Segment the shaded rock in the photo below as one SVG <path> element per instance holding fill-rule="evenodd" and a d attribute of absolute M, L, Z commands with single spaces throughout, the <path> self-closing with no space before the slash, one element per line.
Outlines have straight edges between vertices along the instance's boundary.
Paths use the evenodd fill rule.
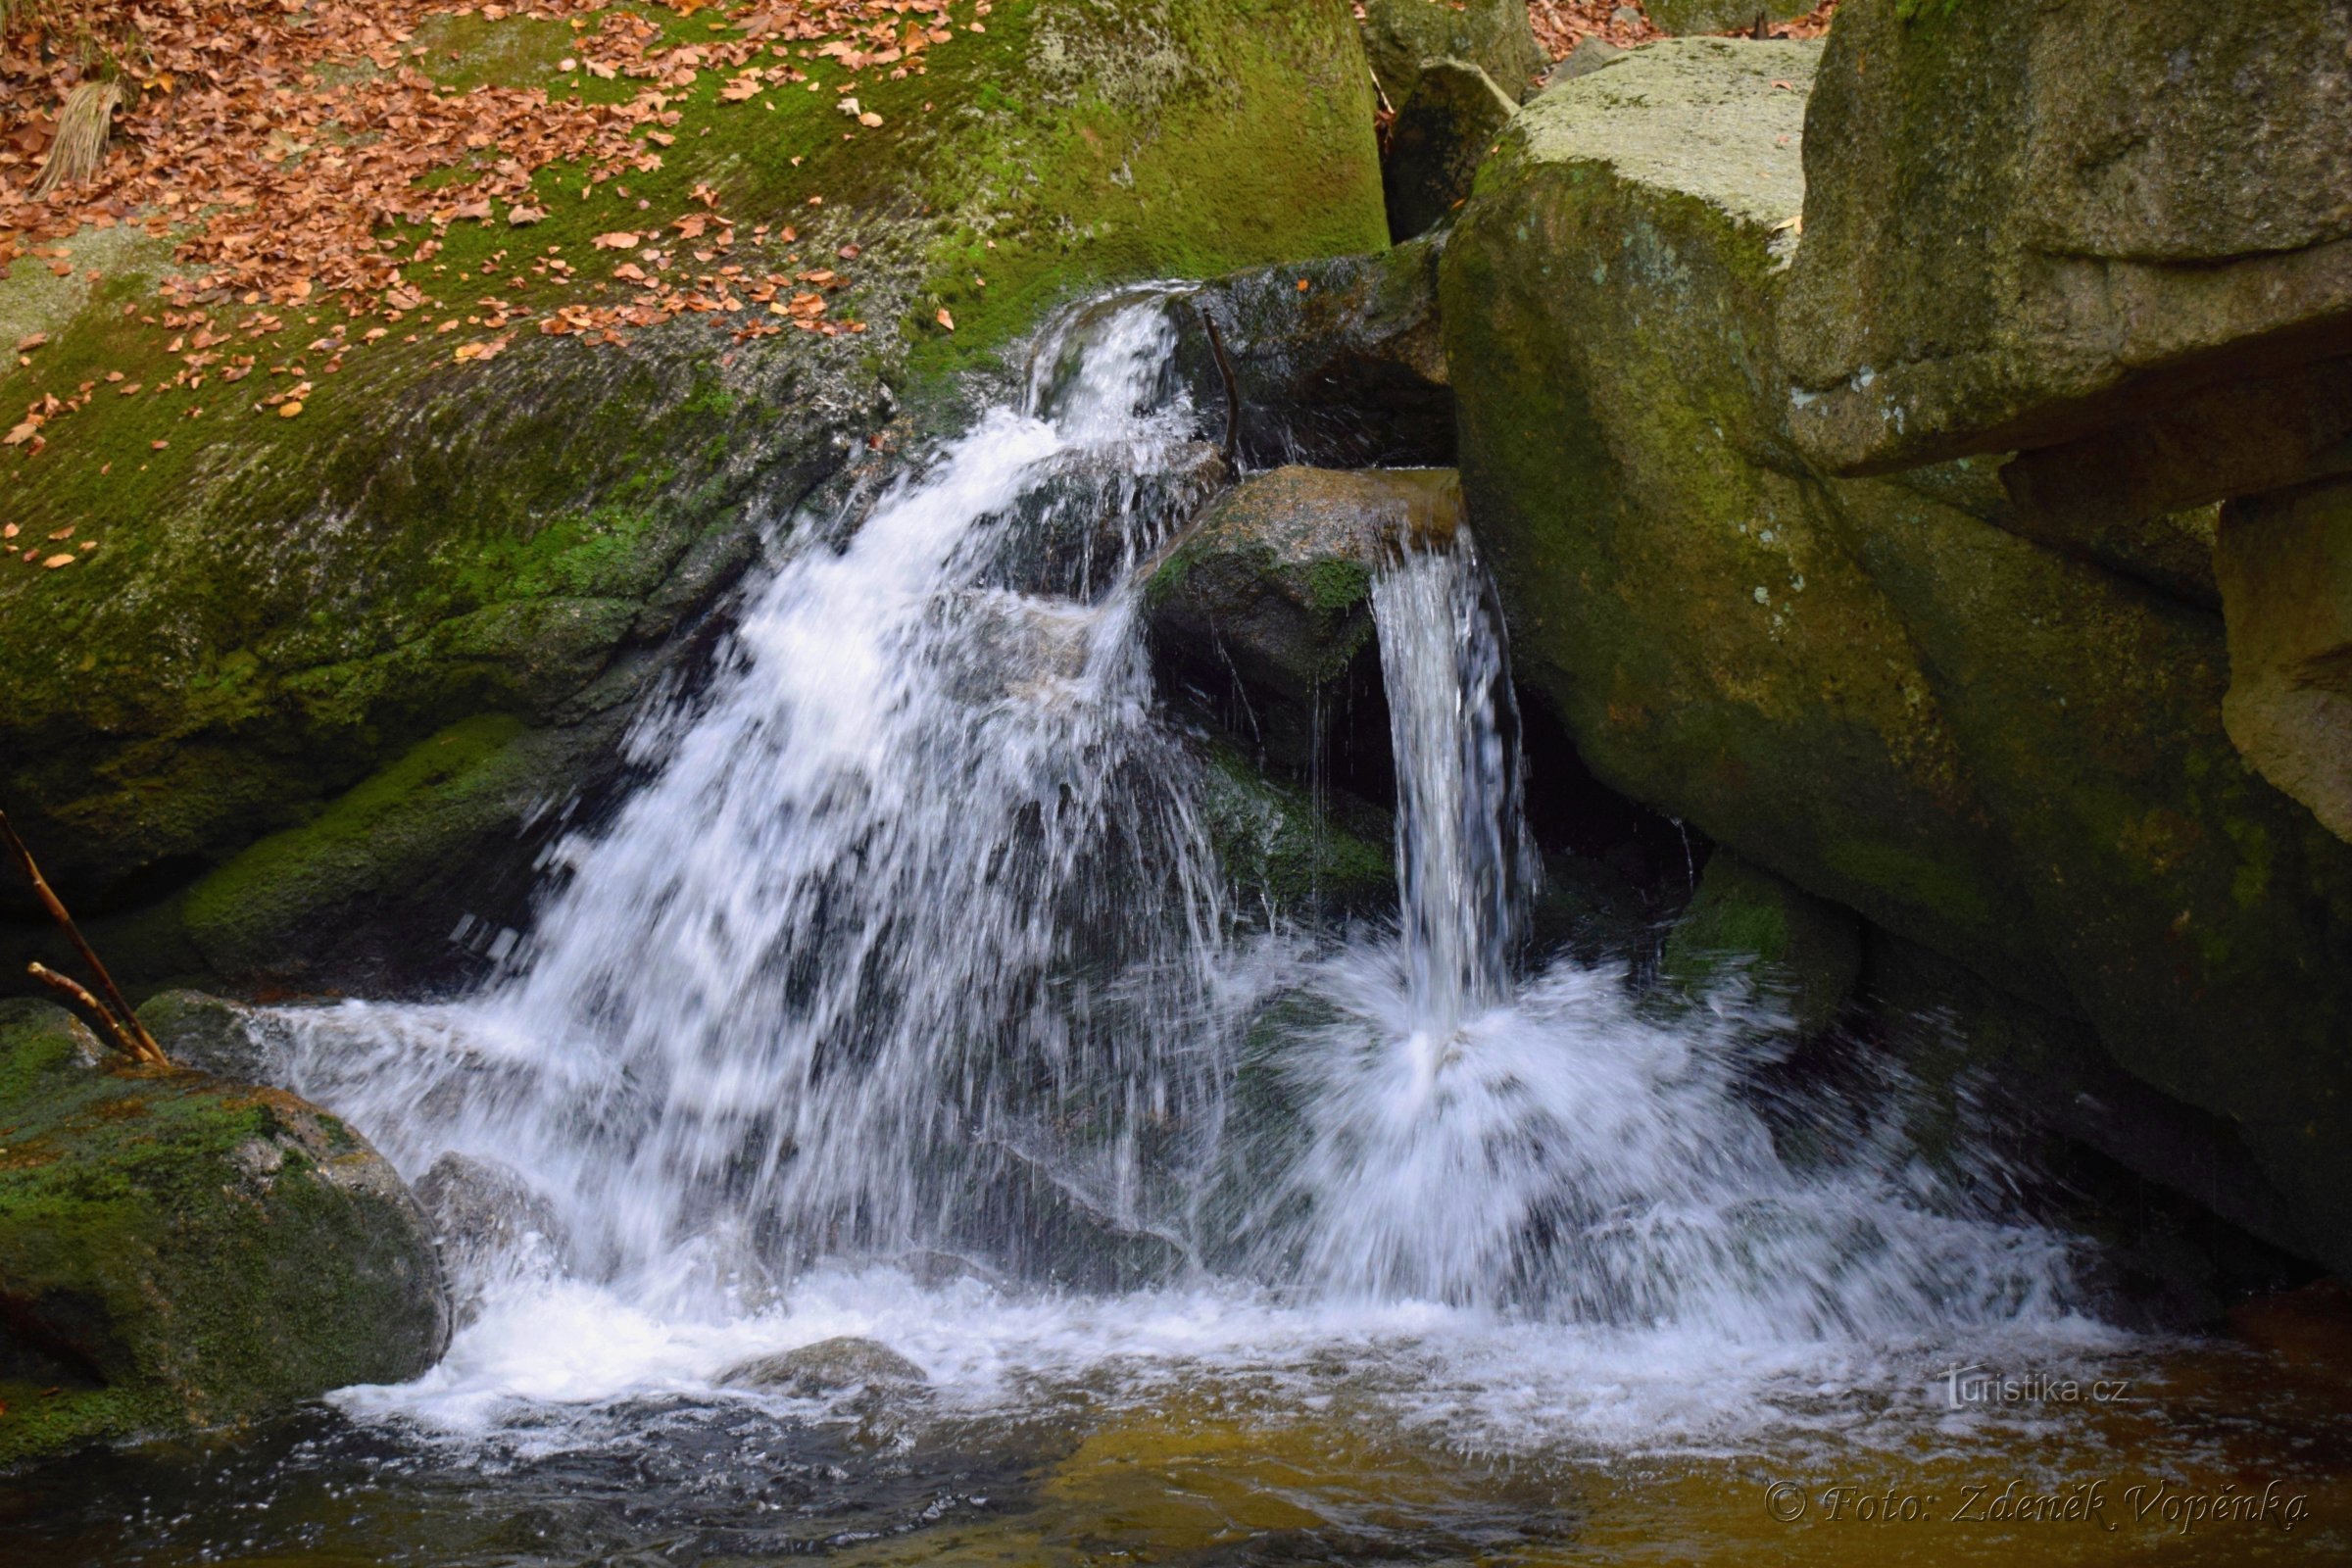
<path fill-rule="evenodd" d="M 1391 849 L 1393 827 L 1373 810 L 1334 797 L 1322 808 L 1303 790 L 1266 778 L 1228 747 L 1216 747 L 1204 765 L 1201 806 L 1219 863 L 1246 907 L 1269 920 L 1384 910 L 1396 905 L 1397 883 Z"/>
<path fill-rule="evenodd" d="M 429 1223 L 445 1271 L 451 1278 L 460 1327 L 477 1316 L 485 1284 L 497 1277 L 563 1267 L 569 1254 L 569 1232 L 552 1200 L 516 1170 L 501 1161 L 451 1152 L 440 1155 L 414 1187 L 415 1200 Z"/>
<path fill-rule="evenodd" d="M 2223 28 L 2197 0 L 2155 0 L 2132 6 L 1902 5 L 1898 0 L 1850 0 L 1831 32 L 1809 117 L 1804 243 L 1780 316 L 1796 442 L 1827 470 L 1855 473 L 2070 439 L 2224 380 L 2345 354 L 2352 341 L 2352 90 L 2343 55 L 2344 8 L 2312 0 L 2249 8 Z"/>
<path fill-rule="evenodd" d="M 2020 1001 L 2090 1023 L 2105 1051 L 2143 1084 L 2237 1125 L 2318 1257 L 2352 1267 L 2352 1232 L 2328 1195 L 2352 1184 L 2352 1147 L 2321 1136 L 2352 1092 L 2339 1042 L 2352 1028 L 2352 974 L 2334 959 L 2352 926 L 2352 857 L 2304 810 L 2244 765 L 2220 724 L 2228 660 L 2217 616 L 2024 536 L 1982 459 L 1877 479 L 1833 479 L 1808 464 L 1790 436 L 1776 333 L 1800 185 L 1791 149 L 1810 45 L 1673 39 L 1544 95 L 1520 113 L 1446 242 L 1441 299 L 1460 405 L 1463 489 L 1511 620 L 1515 670 L 1603 784 L 1695 826 L 1744 858 L 1967 965 Z"/>
<path fill-rule="evenodd" d="M 1304 772 L 1333 717 L 1318 710 L 1322 692 L 1338 688 L 1373 650 L 1370 586 L 1375 570 L 1412 541 L 1449 539 L 1458 521 L 1459 488 L 1451 469 L 1345 471 L 1285 467 L 1250 479 L 1223 497 L 1166 558 L 1151 577 L 1147 594 L 1153 652 L 1180 684 L 1210 692 L 1238 689 L 1245 711 L 1238 733 L 1278 766 Z"/>
<path fill-rule="evenodd" d="M 1767 1000 L 1786 1007 L 1799 1039 L 1813 1039 L 1831 1024 L 1851 995 L 1863 967 L 1863 924 L 1854 911 L 1815 897 L 1727 851 L 1710 856 L 1694 898 L 1671 930 L 1660 965 L 1660 980 L 1684 996 L 1699 997 L 1742 980 Z"/>
<path fill-rule="evenodd" d="M 406 1381 L 432 1365 L 450 1332 L 449 1302 L 424 1218 L 389 1164 L 342 1121 L 283 1092 L 229 1083 L 187 1069 L 133 1068 L 98 1055 L 88 1032 L 59 1008 L 29 1002 L 0 1002 L 0 1466 L 57 1452 L 84 1441 L 211 1427 L 249 1419 L 348 1384 Z"/>
<path fill-rule="evenodd" d="M 1469 193 L 1475 172 L 1518 107 L 1481 68 L 1458 60 L 1427 63 L 1410 97 L 1400 107 L 1391 132 L 1384 176 L 1391 233 L 1399 239 L 1415 236 L 1443 221 Z"/>
<path fill-rule="evenodd" d="M 259 972 L 305 985 L 423 973 L 454 959 L 442 938 L 469 914 L 503 925 L 522 904 L 537 841 L 524 832 L 618 775 L 617 734 L 637 702 L 703 646 L 689 635 L 772 532 L 896 417 L 916 438 L 947 420 L 967 375 L 996 379 L 1048 304 L 1124 280 L 1222 273 L 1297 258 L 1371 252 L 1387 242 L 1369 82 L 1352 18 L 1341 0 L 1170 0 L 1146 27 L 1102 9 L 1014 5 L 932 52 L 884 136 L 845 144 L 830 102 L 780 102 L 755 125 L 728 105 L 687 99 L 649 199 L 684 206 L 697 182 L 717 183 L 745 236 L 791 221 L 825 255 L 854 238 L 860 335 L 792 332 L 729 344 L 707 316 L 661 320 L 609 345 L 524 330 L 494 360 L 455 367 L 447 343 L 380 341 L 345 366 L 300 419 L 183 422 L 158 399 L 102 399 L 53 433 L 45 462 L 7 453 L 10 521 L 106 543 L 73 571 L 0 577 L 0 643 L 10 650 L 11 700 L 0 708 L 0 796 L 68 902 L 84 919 L 152 914 L 107 948 L 124 983 Z M 121 321 L 128 274 L 72 318 L 39 321 L 53 340 L 39 367 L 0 367 L 20 405 L 91 357 L 152 384 L 184 367 Z M 532 236 L 583 256 L 604 216 L 557 203 Z M 464 68 L 498 74 L 527 18 L 479 19 L 485 39 Z M 14 988 L 44 936 L 0 923 L 0 984 Z M 5 315 L 36 269 L 0 282 Z M 0 921 L 24 907 L 0 887 Z"/>
<path fill-rule="evenodd" d="M 1761 16 L 1768 23 L 1784 22 L 1807 15 L 1815 6 L 1812 0 L 1644 0 L 1647 19 L 1663 32 L 1673 35 L 1748 31 Z"/>
<path fill-rule="evenodd" d="M 2230 687 L 2223 701 L 2223 719 L 2232 742 L 2265 779 L 2305 805 L 2338 838 L 2352 839 L 2352 483 L 2336 481 L 2296 492 L 2231 502 L 2225 510 L 2217 559 L 2228 632 Z"/>
<path fill-rule="evenodd" d="M 723 1385 L 754 1388 L 812 1399 L 856 1388 L 910 1387 L 928 1384 L 927 1374 L 916 1364 L 874 1340 L 853 1336 L 840 1336 L 786 1351 L 743 1362 L 722 1372 L 717 1381 Z"/>
<path fill-rule="evenodd" d="M 1568 55 L 1553 64 L 1542 78 L 1542 89 L 1545 90 L 1625 59 L 1628 52 L 1610 44 L 1595 33 L 1581 38 Z"/>
<path fill-rule="evenodd" d="M 1547 57 L 1535 37 L 1527 7 L 1518 0 L 1470 0 L 1459 6 L 1444 0 L 1367 0 L 1364 9 L 1364 44 L 1374 75 L 1391 106 L 1399 109 L 1414 95 L 1425 62 L 1448 59 L 1472 64 L 1483 70 L 1515 102 L 1530 95 L 1536 75 L 1545 68 Z"/>
<path fill-rule="evenodd" d="M 253 1007 L 193 990 L 172 990 L 152 997 L 137 1008 L 138 1017 L 173 1063 L 234 1082 L 285 1087 L 288 1066 L 286 1043 L 259 1022 Z"/>
<path fill-rule="evenodd" d="M 1452 461 L 1455 414 L 1437 312 L 1437 243 L 1422 239 L 1372 255 L 1263 270 L 1219 280 L 1195 296 L 1199 313 L 1216 323 L 1240 401 L 1234 435 L 1242 458 L 1254 466 L 1299 464 L 1329 467 L 1445 466 Z M 1226 409 L 1226 396 L 1205 330 L 1189 333 L 1180 350 L 1189 384 L 1200 389 L 1203 408 Z"/>

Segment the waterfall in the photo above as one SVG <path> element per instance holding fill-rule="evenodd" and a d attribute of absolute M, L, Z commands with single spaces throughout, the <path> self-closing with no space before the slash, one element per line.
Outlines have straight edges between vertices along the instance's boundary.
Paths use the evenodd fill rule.
<path fill-rule="evenodd" d="M 1947 1327 L 2056 1320 L 2070 1298 L 2064 1250 L 2047 1233 L 1985 1213 L 1900 1148 L 1857 1148 L 1802 1167 L 1785 1158 L 1742 1089 L 1763 1018 L 1739 997 L 1670 1014 L 1637 997 L 1625 965 L 1528 964 L 1528 901 L 1536 884 L 1503 627 L 1471 536 L 1390 564 L 1372 590 L 1396 760 L 1399 917 L 1392 929 L 1247 931 L 1229 905 L 1199 803 L 1201 764 L 1155 700 L 1138 622 L 1143 571 L 1226 477 L 1178 380 L 1170 295 L 1149 290 L 1068 314 L 1041 340 L 1027 387 L 858 510 L 805 522 L 752 586 L 710 678 L 650 711 L 630 741 L 652 777 L 609 818 L 560 845 L 536 931 L 478 994 L 449 1004 L 284 1009 L 302 1091 L 349 1114 L 413 1177 L 452 1151 L 508 1166 L 559 1215 L 564 1242 L 484 1282 L 484 1317 L 427 1383 L 443 1397 L 604 1398 L 653 1378 L 690 1383 L 805 1323 L 884 1325 L 938 1365 L 976 1352 L 936 1326 L 951 1304 L 995 1378 L 1036 1322 L 1008 1305 L 1042 1284 L 1126 1300 L 1199 1353 L 1203 1311 L 1238 1335 L 1296 1339 L 1326 1313 L 1425 1304 L 1567 1329 L 1668 1330 L 1723 1347 L 1886 1340 Z M 1011 1293 L 984 1307 L 918 1283 L 939 1255 Z M 1119 1311 L 1070 1306 L 1096 1356 L 1137 1343 Z M 812 1283 L 878 1266 L 901 1282 L 880 1296 Z"/>

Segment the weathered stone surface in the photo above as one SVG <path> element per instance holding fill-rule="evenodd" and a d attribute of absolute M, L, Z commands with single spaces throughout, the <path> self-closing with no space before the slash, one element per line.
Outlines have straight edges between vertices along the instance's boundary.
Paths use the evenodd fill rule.
<path fill-rule="evenodd" d="M 9 698 L 0 704 L 0 795 L 77 914 L 151 913 L 109 945 L 126 978 L 267 972 L 318 983 L 373 934 L 440 956 L 442 936 L 478 906 L 466 886 L 496 859 L 527 867 L 532 813 L 612 774 L 616 730 L 648 684 L 695 645 L 679 634 L 750 562 L 759 538 L 896 416 L 914 433 L 937 425 L 966 372 L 1003 374 L 1003 354 L 1058 301 L 1126 278 L 1216 274 L 1297 258 L 1368 253 L 1386 244 L 1370 82 L 1344 0 L 1155 0 L 1142 12 L 1003 0 L 987 25 L 926 55 L 927 74 L 866 89 L 887 127 L 845 144 L 831 100 L 782 95 L 761 114 L 688 94 L 662 167 L 630 181 L 663 223 L 710 185 L 737 226 L 736 263 L 783 266 L 754 227 L 797 223 L 812 256 L 856 242 L 850 300 L 868 332 L 729 340 L 736 317 L 688 315 L 602 346 L 523 329 L 495 361 L 456 366 L 444 339 L 357 345 L 297 420 L 185 416 L 184 398 L 102 398 L 52 429 L 44 454 L 0 456 L 11 521 L 103 543 L 72 571 L 0 573 L 0 644 L 9 650 Z M 52 339 L 32 366 L 0 365 L 0 392 L 15 406 L 111 368 L 156 383 L 185 368 L 122 323 L 171 259 L 161 239 L 39 320 Z M 530 232 L 595 270 L 612 263 L 587 243 L 613 212 L 572 196 Z M 45 935 L 12 888 L 0 891 L 0 983 L 14 989 Z M 510 233 L 459 222 L 441 240 L 451 275 L 471 273 Z M 256 347 L 270 364 L 344 321 L 339 300 Z M 50 276 L 23 267 L 0 286 L 0 318 Z M 473 67 L 497 60 L 510 19 L 486 20 Z"/>
<path fill-rule="evenodd" d="M 2217 616 L 2003 527 L 1989 464 L 1963 462 L 1881 479 L 1833 480 L 1807 465 L 1790 439 L 1773 328 L 1786 280 L 1783 221 L 1801 198 L 1787 135 L 1811 52 L 1798 45 L 1678 40 L 1546 94 L 1520 114 L 1447 243 L 1441 297 L 1460 403 L 1463 487 L 1511 617 L 1516 667 L 1604 783 L 1695 825 L 1744 858 L 1968 965 L 2020 1000 L 2089 1022 L 2106 1051 L 2142 1082 L 2239 1125 L 2317 1256 L 2352 1265 L 2352 1234 L 2329 1196 L 2352 1183 L 2352 1146 L 2326 1136 L 2352 1090 L 2352 976 L 2336 958 L 2352 926 L 2352 854 L 2237 757 L 2220 722 L 2227 661 Z"/>
<path fill-rule="evenodd" d="M 1548 59 L 1535 37 L 1527 7 L 1519 0 L 1468 0 L 1462 5 L 1444 0 L 1367 0 L 1364 9 L 1364 40 L 1373 74 L 1392 107 L 1399 108 L 1413 95 L 1424 61 L 1450 59 L 1474 64 L 1484 70 L 1514 102 L 1528 96 Z"/>
<path fill-rule="evenodd" d="M 1234 441 L 1246 462 L 1255 466 L 1303 465 L 1326 467 L 1449 466 L 1454 452 L 1454 404 L 1438 317 L 1438 240 L 1415 240 L 1376 254 L 1275 267 L 1220 279 L 1195 296 L 1196 319 L 1214 320 L 1241 404 Z M 1189 384 L 1203 390 L 1203 407 L 1224 407 L 1221 378 L 1206 331 L 1188 332 L 1179 354 Z"/>
<path fill-rule="evenodd" d="M 1418 235 L 1446 219 L 1469 192 L 1475 172 L 1518 107 L 1483 70 L 1459 60 L 1428 63 L 1391 129 L 1385 178 L 1391 233 L 1399 239 Z"/>
<path fill-rule="evenodd" d="M 2342 50 L 2352 9 L 2344 0 L 2289 0 L 2237 10 L 2224 27 L 2200 0 L 2155 0 L 2121 9 L 2097 3 L 1906 5 L 1897 0 L 1852 0 L 1838 12 L 1811 107 L 1804 243 L 1780 315 L 1797 442 L 1832 472 L 1877 472 L 1948 457 L 2068 440 L 2221 380 L 2343 354 L 2352 343 L 2352 66 Z"/>
<path fill-rule="evenodd" d="M 352 1383 L 404 1381 L 430 1367 L 449 1338 L 448 1298 L 423 1217 L 388 1163 L 340 1120 L 285 1093 L 219 1081 L 190 1069 L 130 1067 L 104 1055 L 83 1026 L 46 1003 L 0 1001 L 0 1466 L 57 1452 L 85 1441 L 235 1423 Z"/>
<path fill-rule="evenodd" d="M 1236 733 L 1252 741 L 1274 766 L 1304 773 L 1333 716 L 1320 710 L 1322 693 L 1337 691 L 1358 662 L 1373 657 L 1370 588 L 1374 571 L 1410 542 L 1449 539 L 1458 522 L 1459 492 L 1455 474 L 1447 469 L 1346 471 L 1286 467 L 1248 480 L 1221 498 L 1158 567 L 1147 588 L 1154 653 L 1178 683 L 1215 692 L 1238 687 L 1245 712 Z"/>
<path fill-rule="evenodd" d="M 1545 90 L 1625 59 L 1628 52 L 1610 44 L 1596 35 L 1586 35 L 1569 54 L 1553 64 L 1543 76 L 1541 86 Z"/>
<path fill-rule="evenodd" d="M 1744 980 L 1769 1004 L 1785 1008 L 1798 1038 L 1811 1039 L 1827 1028 L 1851 995 L 1863 965 L 1863 924 L 1851 909 L 1819 898 L 1721 849 L 1709 858 L 1696 894 L 1670 933 L 1660 967 L 1660 979 L 1679 993 L 1695 998 Z"/>
<path fill-rule="evenodd" d="M 2336 481 L 2290 493 L 2232 502 L 2225 510 L 2217 557 L 2228 633 L 2230 687 L 2223 701 L 2223 717 L 2231 740 L 2265 779 L 2305 805 L 2336 836 L 2352 840 L 2352 482 Z"/>
<path fill-rule="evenodd" d="M 285 1054 L 281 1043 L 265 1028 L 258 1027 L 253 1009 L 241 1004 L 192 990 L 171 990 L 152 997 L 137 1008 L 138 1018 L 175 1065 L 191 1068 L 232 1082 L 284 1088 Z"/>
<path fill-rule="evenodd" d="M 451 1289 L 457 1323 L 462 1327 L 478 1315 L 485 1286 L 499 1278 L 547 1273 L 563 1266 L 569 1256 L 570 1235 L 553 1201 L 518 1171 L 498 1160 L 452 1152 L 439 1156 L 414 1186 L 415 1200 L 429 1225 Z"/>
<path fill-rule="evenodd" d="M 877 1341 L 857 1336 L 841 1336 L 741 1363 L 722 1372 L 717 1381 L 724 1385 L 756 1388 L 812 1399 L 854 1388 L 910 1387 L 928 1383 L 928 1377 L 921 1367 Z"/>
<path fill-rule="evenodd" d="M 1750 29 L 1760 15 L 1770 22 L 1784 22 L 1805 15 L 1815 8 L 1811 0 L 1646 0 L 1645 13 L 1653 24 L 1670 35 L 1720 33 Z"/>

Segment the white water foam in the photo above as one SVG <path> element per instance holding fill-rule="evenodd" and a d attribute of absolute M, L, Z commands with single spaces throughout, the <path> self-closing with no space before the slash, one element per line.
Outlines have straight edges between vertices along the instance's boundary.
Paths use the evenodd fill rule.
<path fill-rule="evenodd" d="M 613 1442 L 635 1397 L 760 1397 L 714 1384 L 738 1360 L 848 1332 L 879 1338 L 923 1365 L 947 1403 L 980 1407 L 1058 1379 L 1135 1396 L 1198 1374 L 1273 1380 L 1302 1400 L 1365 1381 L 1407 1415 L 1481 1445 L 1706 1446 L 1805 1415 L 1826 1385 L 1907 1394 L 1934 1347 L 2031 1336 L 2082 1350 L 2107 1342 L 2073 1312 L 2063 1248 L 2045 1233 L 1975 1211 L 1922 1162 L 1880 1149 L 1802 1170 L 1786 1161 L 1739 1087 L 1764 1018 L 1737 1002 L 1670 1016 L 1644 1007 L 1619 971 L 1561 962 L 1522 979 L 1527 854 L 1506 655 L 1471 545 L 1396 564 L 1374 592 L 1399 775 L 1400 921 L 1340 942 L 1236 933 L 1196 802 L 1193 755 L 1155 707 L 1138 625 L 1138 571 L 1206 495 L 1215 468 L 1167 371 L 1174 340 L 1163 294 L 1074 315 L 1045 341 L 1024 405 L 992 413 L 838 540 L 811 528 L 756 591 L 707 691 L 653 715 L 635 742 L 658 775 L 606 825 L 563 845 L 563 883 L 508 975 L 463 1003 L 287 1010 L 302 1090 L 352 1116 L 412 1178 L 451 1151 L 502 1163 L 549 1200 L 567 1241 L 467 1282 L 481 1306 L 441 1366 L 412 1386 L 347 1392 L 346 1408 L 464 1437 L 526 1429 L 548 1444 Z M 978 1276 L 923 1285 L 953 1259 Z"/>

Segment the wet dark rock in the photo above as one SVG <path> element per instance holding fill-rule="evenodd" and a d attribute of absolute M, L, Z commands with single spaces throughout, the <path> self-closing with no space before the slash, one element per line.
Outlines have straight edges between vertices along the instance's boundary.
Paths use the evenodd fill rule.
<path fill-rule="evenodd" d="M 1459 487 L 1447 469 L 1343 471 L 1292 466 L 1256 476 L 1232 490 L 1210 510 L 1153 572 L 1146 593 L 1154 653 L 1176 687 L 1239 698 L 1236 740 L 1276 766 L 1304 774 L 1338 713 L 1341 696 L 1351 681 L 1378 681 L 1369 592 L 1374 572 L 1410 543 L 1447 540 L 1459 522 Z"/>
<path fill-rule="evenodd" d="M 1817 897 L 1721 849 L 1709 858 L 1694 898 L 1670 931 L 1658 977 L 1674 996 L 1700 999 L 1742 987 L 1769 1007 L 1785 1008 L 1798 1040 L 1814 1039 L 1832 1024 L 1851 995 L 1863 967 L 1863 925 L 1852 910 Z"/>
<path fill-rule="evenodd" d="M 1438 315 L 1437 269 L 1440 247 L 1434 239 L 1410 242 L 1378 254 L 1263 270 L 1219 280 L 1195 295 L 1196 320 L 1213 323 L 1239 397 L 1233 431 L 1238 454 L 1252 466 L 1301 463 L 1320 466 L 1443 466 L 1453 461 L 1455 409 Z M 1218 439 L 1229 404 L 1209 334 L 1204 327 L 1189 333 L 1180 355 L 1204 409 L 1215 409 Z"/>
<path fill-rule="evenodd" d="M 717 1380 L 721 1385 L 759 1389 L 804 1398 L 817 1398 L 855 1389 L 905 1388 L 928 1384 L 927 1374 L 916 1364 L 877 1341 L 857 1336 L 842 1336 L 741 1363 L 722 1372 Z"/>
<path fill-rule="evenodd" d="M 0 1466 L 60 1452 L 86 1441 L 193 1430 L 249 1420 L 349 1384 L 407 1381 L 432 1365 L 450 1334 L 450 1303 L 425 1218 L 388 1162 L 341 1120 L 284 1092 L 222 1081 L 192 1069 L 138 1067 L 101 1050 L 83 1025 L 46 1003 L 0 1001 Z"/>
<path fill-rule="evenodd" d="M 1518 106 L 1479 66 L 1446 59 L 1427 64 L 1390 131 L 1384 177 L 1391 233 L 1400 239 L 1416 236 L 1444 221 L 1469 193 L 1475 172 Z"/>

